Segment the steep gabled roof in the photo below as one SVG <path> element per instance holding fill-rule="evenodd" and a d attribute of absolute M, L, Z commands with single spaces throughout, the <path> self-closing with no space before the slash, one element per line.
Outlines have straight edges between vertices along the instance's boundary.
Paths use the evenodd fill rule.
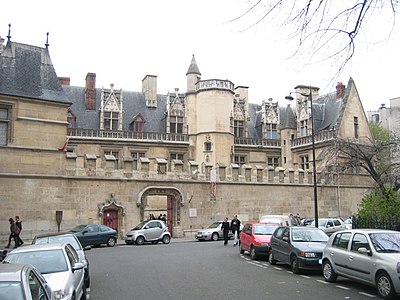
<path fill-rule="evenodd" d="M 0 94 L 38 99 L 47 101 L 69 103 L 68 99 L 65 94 L 60 84 L 49 55 L 48 49 L 9 41 L 4 49 L 0 54 Z"/>

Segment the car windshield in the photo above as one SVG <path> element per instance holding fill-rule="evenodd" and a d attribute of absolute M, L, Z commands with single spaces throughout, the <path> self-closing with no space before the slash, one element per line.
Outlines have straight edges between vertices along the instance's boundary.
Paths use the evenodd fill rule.
<path fill-rule="evenodd" d="M 254 225 L 254 234 L 257 235 L 272 235 L 275 230 L 278 226 L 279 225 L 273 225 L 261 224 L 258 224 Z"/>
<path fill-rule="evenodd" d="M 220 222 L 216 222 L 212 223 L 212 224 L 207 227 L 211 229 L 213 228 L 216 228 L 220 226 Z"/>
<path fill-rule="evenodd" d="M 82 249 L 80 245 L 77 241 L 73 236 L 61 235 L 59 236 L 37 237 L 35 238 L 34 243 L 35 244 L 40 244 L 59 243 L 68 243 L 72 245 L 76 250 L 80 250 Z"/>
<path fill-rule="evenodd" d="M 11 253 L 4 259 L 5 263 L 31 264 L 39 270 L 42 274 L 62 272 L 68 271 L 68 268 L 65 257 L 61 249 L 56 249 L 54 250 L 49 250 L 31 251 L 23 252 Z"/>
<path fill-rule="evenodd" d="M 87 225 L 79 225 L 70 230 L 72 232 L 79 232 L 83 231 L 86 226 Z"/>
<path fill-rule="evenodd" d="M 369 234 L 371 240 L 374 247 L 377 252 L 398 253 L 400 253 L 400 232 L 388 233 L 390 232 L 383 232 L 381 233 L 373 233 Z"/>
<path fill-rule="evenodd" d="M 293 229 L 292 234 L 292 240 L 295 242 L 327 242 L 329 238 L 323 231 L 319 230 L 312 230 L 302 229 L 296 230 L 298 229 Z"/>
<path fill-rule="evenodd" d="M 0 282 L 0 299 L 9 300 L 20 299 L 24 299 L 22 288 L 21 284 L 18 282 Z"/>
<path fill-rule="evenodd" d="M 143 227 L 148 221 L 144 221 L 140 223 L 138 225 L 132 229 L 130 230 L 141 230 Z"/>

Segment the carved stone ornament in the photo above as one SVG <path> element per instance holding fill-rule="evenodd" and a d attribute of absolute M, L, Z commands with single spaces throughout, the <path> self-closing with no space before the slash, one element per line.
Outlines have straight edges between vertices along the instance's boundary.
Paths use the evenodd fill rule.
<path fill-rule="evenodd" d="M 104 211 L 105 210 L 111 208 L 116 208 L 120 210 L 121 210 L 122 216 L 125 216 L 126 211 L 126 207 L 120 203 L 119 203 L 114 200 L 110 199 L 108 201 L 98 205 L 99 212 L 99 216 L 102 216 Z"/>

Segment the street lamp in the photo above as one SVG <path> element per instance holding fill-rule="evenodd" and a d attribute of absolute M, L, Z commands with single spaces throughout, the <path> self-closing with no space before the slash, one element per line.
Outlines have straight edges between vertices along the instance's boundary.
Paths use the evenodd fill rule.
<path fill-rule="evenodd" d="M 309 94 L 302 93 L 298 92 L 294 92 L 310 99 L 311 111 L 310 115 L 311 117 L 311 124 L 312 148 L 313 170 L 313 182 L 314 202 L 314 217 L 315 227 L 318 228 L 318 211 L 317 190 L 316 169 L 316 165 L 315 144 L 315 138 L 313 110 L 312 93 L 312 89 L 310 85 L 309 90 Z M 292 93 L 289 94 L 289 95 L 284 98 L 291 101 L 294 99 L 291 95 Z"/>

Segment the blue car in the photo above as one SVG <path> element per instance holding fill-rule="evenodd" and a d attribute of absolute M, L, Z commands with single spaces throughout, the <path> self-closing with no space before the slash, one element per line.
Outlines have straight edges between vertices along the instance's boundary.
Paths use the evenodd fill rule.
<path fill-rule="evenodd" d="M 104 225 L 94 224 L 88 224 L 84 225 L 79 225 L 69 231 L 72 233 L 78 238 L 83 247 L 89 246 L 93 246 L 98 247 L 103 244 L 105 244 L 109 247 L 114 247 L 117 241 L 118 237 L 117 231 L 109 227 Z"/>

